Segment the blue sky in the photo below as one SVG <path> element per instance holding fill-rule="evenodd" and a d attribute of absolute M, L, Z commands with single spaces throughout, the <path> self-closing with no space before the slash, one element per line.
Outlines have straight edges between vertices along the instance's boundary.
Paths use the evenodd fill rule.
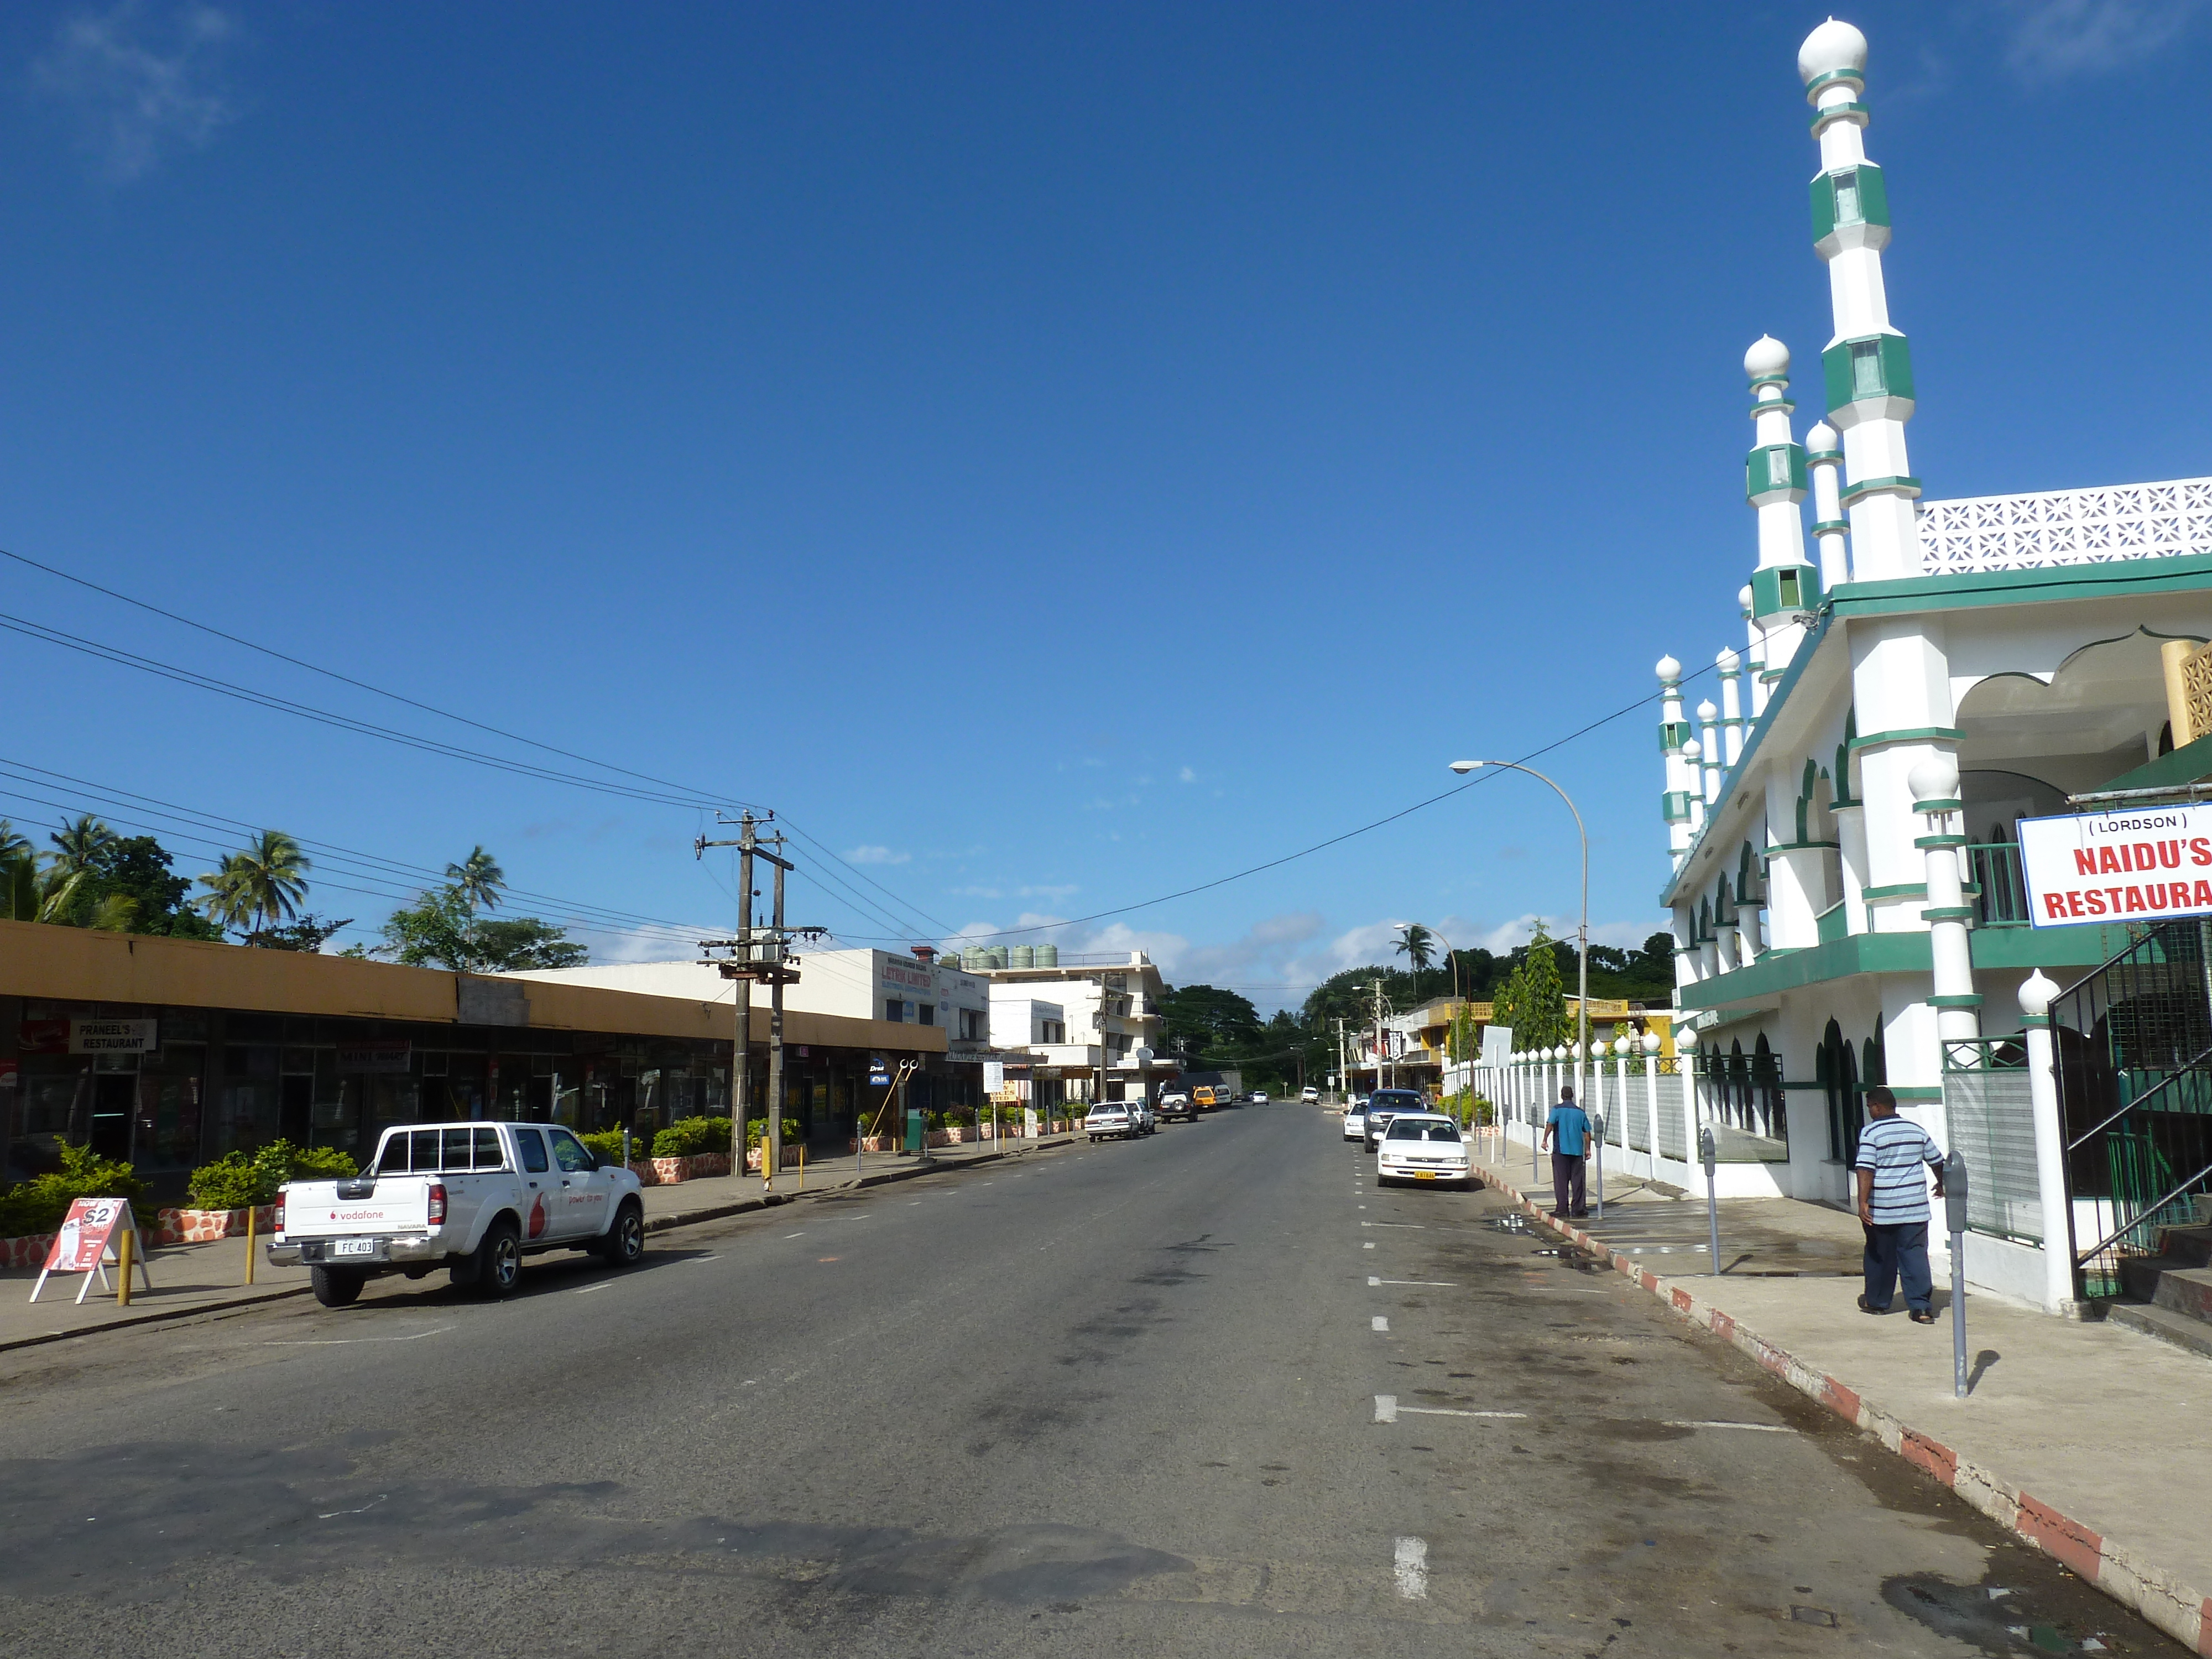
<path fill-rule="evenodd" d="M 1109 912 L 1291 852 L 1437 793 L 1458 755 L 1521 756 L 1650 693 L 1662 652 L 1697 666 L 1741 636 L 1732 599 L 1755 556 L 1741 487 L 1744 346 L 1771 331 L 1811 365 L 1830 330 L 1804 191 L 1815 161 L 1793 58 L 1818 6 L 14 6 L 0 25 L 0 546 L 434 707 L 683 786 L 665 805 L 533 780 L 311 723 L 9 633 L 0 637 L 10 719 L 0 812 L 40 825 L 69 805 L 162 830 L 195 873 L 229 832 L 114 804 L 113 789 L 392 861 L 380 878 L 325 850 L 313 907 L 374 927 L 412 877 L 486 843 L 544 914 L 602 907 L 601 954 L 656 955 L 733 919 L 727 854 L 693 859 L 705 799 L 773 804 L 807 836 L 792 911 L 854 942 L 934 938 Z M 1848 10 L 1871 37 L 1869 148 L 1892 188 L 1892 310 L 1916 349 L 1915 471 L 1942 496 L 2205 473 L 2209 6 L 2177 0 L 1988 0 Z M 1573 837 L 1549 792 L 1509 775 L 1264 875 L 1037 938 L 1153 951 L 1176 978 L 1238 984 L 1267 1006 L 1377 953 L 1395 920 L 1496 946 L 1573 908 Z M 372 696 L 10 565 L 0 611 L 319 709 L 562 770 L 588 769 Z M 1661 770 L 1648 707 L 1547 757 L 1591 822 L 1598 937 L 1632 942 L 1662 923 Z"/>

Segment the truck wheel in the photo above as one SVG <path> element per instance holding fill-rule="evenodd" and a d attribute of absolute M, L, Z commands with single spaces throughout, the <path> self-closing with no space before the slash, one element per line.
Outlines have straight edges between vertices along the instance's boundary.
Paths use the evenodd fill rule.
<path fill-rule="evenodd" d="M 510 1295 L 518 1286 L 522 1261 L 520 1236 L 513 1218 L 503 1217 L 490 1224 L 477 1250 L 474 1286 L 478 1295 L 489 1300 Z"/>
<path fill-rule="evenodd" d="M 622 1267 L 635 1266 L 641 1258 L 646 1246 L 641 1207 L 633 1200 L 623 1204 L 598 1251 L 609 1266 Z"/>
<path fill-rule="evenodd" d="M 312 1289 L 316 1300 L 323 1306 L 335 1308 L 350 1305 L 360 1297 L 367 1276 L 360 1273 L 316 1266 L 311 1271 Z"/>

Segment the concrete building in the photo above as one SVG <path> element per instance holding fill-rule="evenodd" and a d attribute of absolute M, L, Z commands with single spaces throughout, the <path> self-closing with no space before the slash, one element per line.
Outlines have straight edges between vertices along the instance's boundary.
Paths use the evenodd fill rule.
<path fill-rule="evenodd" d="M 0 1137 L 15 1176 L 52 1167 L 61 1139 L 134 1163 L 165 1202 L 179 1195 L 189 1170 L 235 1150 L 252 1151 L 277 1138 L 365 1156 L 387 1125 L 428 1119 L 491 1118 L 564 1123 L 585 1131 L 629 1126 L 646 1135 L 678 1117 L 729 1113 L 733 1009 L 704 996 L 465 975 L 357 959 L 0 921 Z M 944 1030 L 801 1010 L 786 1016 L 791 1111 L 820 1137 L 842 1139 L 866 1097 L 867 1068 L 878 1054 L 943 1067 Z M 750 1024 L 753 1086 L 765 1098 L 767 1011 L 757 1003 Z"/>
<path fill-rule="evenodd" d="M 1749 584 L 1718 611 L 1729 633 L 1715 653 L 1722 696 L 1686 716 L 1679 662 L 1659 663 L 1669 908 L 1677 948 L 1677 1038 L 1692 1056 L 1686 1118 L 1679 1079 L 1652 1065 L 1650 1169 L 1680 1172 L 1701 1123 L 1722 1133 L 1724 1189 L 1844 1203 L 1867 1087 L 1885 1082 L 1908 1115 L 1968 1158 L 1976 1199 L 1967 1269 L 1978 1283 L 2048 1303 L 2051 1251 L 2092 1241 L 2047 1238 L 2025 1070 L 2020 988 L 2036 970 L 2070 984 L 2128 949 L 2170 902 L 2164 884 L 2114 885 L 2112 913 L 2074 925 L 2030 927 L 2019 860 L 2020 823 L 2098 796 L 2212 773 L 2212 752 L 2161 754 L 2194 738 L 2175 664 L 2212 635 L 2212 478 L 1968 498 L 1926 499 L 1906 450 L 1917 393 L 1907 340 L 1891 319 L 1881 263 L 1892 234 L 1883 169 L 1867 155 L 1866 40 L 1852 26 L 1831 20 L 1808 37 L 1799 57 L 1820 159 L 1811 185 L 1813 245 L 1828 275 L 1834 333 L 1820 355 L 1824 417 L 1796 437 L 1788 349 L 1762 336 L 1744 357 L 1754 434 L 1745 471 L 1757 543 Z M 2094 1060 L 2149 1015 L 2094 998 L 2059 1048 Z M 2115 1200 L 2101 1152 L 2075 1166 L 2076 1225 L 2095 1228 Z M 1639 1080 L 1622 1115 L 1643 1121 Z M 1575 1063 L 1553 1054 L 1546 1089 Z"/>
<path fill-rule="evenodd" d="M 1103 1086 L 1104 1099 L 1121 1099 L 1149 1073 L 1155 1093 L 1159 1081 L 1176 1073 L 1176 1062 L 1162 1051 L 1160 1000 L 1166 988 L 1158 969 L 1145 954 L 1068 956 L 1050 950 L 1050 961 L 1037 963 L 1040 946 L 1016 967 L 1016 953 L 999 947 L 963 951 L 962 969 L 988 982 L 994 1036 L 1003 1048 L 1025 1026 L 1034 1032 L 1041 1023 L 1057 1026 L 1059 1041 L 1032 1039 L 1026 1044 L 1037 1060 L 1068 1085 L 1068 1099 L 1094 1098 Z M 1151 1049 L 1154 1056 L 1147 1066 L 1136 1058 L 1139 1049 Z"/>

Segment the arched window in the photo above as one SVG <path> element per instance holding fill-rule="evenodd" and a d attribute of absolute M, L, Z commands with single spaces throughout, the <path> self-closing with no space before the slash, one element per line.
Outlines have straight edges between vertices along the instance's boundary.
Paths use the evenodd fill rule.
<path fill-rule="evenodd" d="M 1733 1042 L 1727 1063 L 1723 1110 L 1723 1120 L 1742 1128 L 1749 1129 L 1749 1073 L 1742 1046 L 1739 1039 Z"/>
<path fill-rule="evenodd" d="M 1752 1065 L 1751 1089 L 1753 1105 L 1753 1131 L 1770 1139 L 1787 1141 L 1787 1122 L 1780 1064 L 1764 1033 L 1757 1038 Z"/>
<path fill-rule="evenodd" d="M 1844 1038 L 1838 1023 L 1832 1019 L 1826 1027 L 1820 1055 L 1820 1074 L 1826 1097 L 1831 1159 L 1848 1167 L 1855 1153 L 1863 1116 L 1857 1059 L 1852 1046 Z M 1869 1058 L 1878 1059 L 1880 1052 L 1874 1039 L 1868 1040 Z"/>

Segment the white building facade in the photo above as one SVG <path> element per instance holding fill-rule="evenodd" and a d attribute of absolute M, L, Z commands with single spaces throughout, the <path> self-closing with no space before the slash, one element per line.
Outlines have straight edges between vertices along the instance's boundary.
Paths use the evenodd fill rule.
<path fill-rule="evenodd" d="M 1983 1169 L 1967 1268 L 1977 1283 L 2051 1304 L 2041 1205 L 2027 1121 L 2020 988 L 2031 973 L 2072 984 L 2127 947 L 2158 906 L 2078 926 L 2030 927 L 2017 856 L 2019 820 L 2068 811 L 2069 799 L 2155 781 L 2177 723 L 2166 659 L 2212 636 L 2212 478 L 1960 500 L 1925 501 L 1905 438 L 1917 402 L 1909 343 L 1891 317 L 1881 261 L 1892 234 L 1882 168 L 1867 155 L 1866 41 L 1855 27 L 1832 20 L 1813 33 L 1799 56 L 1819 157 L 1811 187 L 1813 242 L 1829 278 L 1834 334 L 1820 352 L 1820 418 L 1798 438 L 1787 348 L 1762 337 L 1745 356 L 1753 430 L 1745 489 L 1756 524 L 1756 561 L 1714 656 L 1723 701 L 1686 715 L 1679 663 L 1661 661 L 1662 808 L 1673 872 L 1662 893 L 1677 943 L 1677 1042 L 1689 1053 L 1687 1108 L 1651 1138 L 1682 1158 L 1709 1124 L 1723 1143 L 1723 1189 L 1844 1203 L 1866 1088 L 1886 1083 L 1907 1115 Z M 1624 1101 L 1640 1121 L 1642 1091 L 1622 1060 Z"/>

